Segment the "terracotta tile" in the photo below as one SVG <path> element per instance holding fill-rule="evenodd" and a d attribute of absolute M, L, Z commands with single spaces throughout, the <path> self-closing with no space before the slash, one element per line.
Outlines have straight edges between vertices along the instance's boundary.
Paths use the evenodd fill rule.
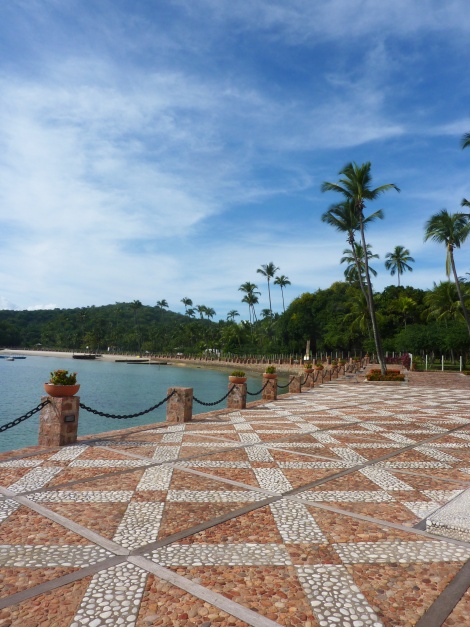
<path fill-rule="evenodd" d="M 412 527 L 419 522 L 420 518 L 413 514 L 409 509 L 397 502 L 389 503 L 373 503 L 333 502 L 328 504 L 342 510 L 364 515 L 373 518 Z"/>
<path fill-rule="evenodd" d="M 281 468 L 282 472 L 294 488 L 300 487 L 319 480 L 324 479 L 333 474 L 335 471 L 331 469 L 299 469 Z"/>
<path fill-rule="evenodd" d="M 240 486 L 235 486 L 231 484 L 219 481 L 211 477 L 198 474 L 196 475 L 175 469 L 172 474 L 171 482 L 169 490 L 194 490 L 198 491 L 205 490 L 211 491 L 215 490 L 232 491 L 240 491 Z M 253 485 L 259 486 L 258 485 L 251 471 L 249 471 L 248 477 L 252 476 Z M 212 469 L 205 469 L 207 473 L 211 473 Z"/>
<path fill-rule="evenodd" d="M 218 477 L 242 483 L 251 486 L 259 487 L 256 477 L 251 469 L 229 468 L 214 467 L 212 468 L 195 468 L 200 472 L 210 475 L 215 475 Z M 227 483 L 219 484 L 219 487 L 215 489 L 230 489 L 240 490 L 240 487 L 234 487 Z M 184 478 L 179 477 L 179 481 L 184 481 Z M 182 489 L 180 488 L 174 488 L 172 483 L 171 489 Z M 175 476 L 176 471 L 174 471 L 173 476 Z M 179 473 L 184 474 L 188 475 L 188 473 Z M 205 488 L 198 488 L 201 489 L 207 489 Z M 214 489 L 214 488 L 206 488 L 209 489 Z M 276 467 L 273 464 L 272 467 Z"/>
<path fill-rule="evenodd" d="M 3 487 L 7 487 L 11 485 L 20 479 L 29 472 L 31 471 L 31 468 L 0 468 L 0 485 Z"/>
<path fill-rule="evenodd" d="M 226 503 L 166 503 L 158 535 L 159 539 L 167 537 L 176 533 L 206 522 L 239 509 L 243 507 L 244 503 L 224 502 Z"/>

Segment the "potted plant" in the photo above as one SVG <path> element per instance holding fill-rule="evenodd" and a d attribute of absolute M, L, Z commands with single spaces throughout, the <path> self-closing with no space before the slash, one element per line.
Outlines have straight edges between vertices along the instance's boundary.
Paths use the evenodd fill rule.
<path fill-rule="evenodd" d="M 304 370 L 306 373 L 310 373 L 313 372 L 313 364 L 309 362 L 305 362 L 307 363 L 304 363 Z"/>
<path fill-rule="evenodd" d="M 324 368 L 324 367 L 322 363 L 323 362 L 317 361 L 314 368 L 316 370 L 323 370 Z"/>
<path fill-rule="evenodd" d="M 240 370 L 234 370 L 229 377 L 229 382 L 236 384 L 240 384 L 245 383 L 247 379 L 245 375 L 245 372 Z"/>
<path fill-rule="evenodd" d="M 275 366 L 267 366 L 264 374 L 263 375 L 264 378 L 269 379 L 273 379 L 277 378 L 276 370 Z"/>
<path fill-rule="evenodd" d="M 77 377 L 77 373 L 69 373 L 68 370 L 59 369 L 51 372 L 49 382 L 44 383 L 44 388 L 47 394 L 52 397 L 61 397 L 74 396 L 80 388 L 80 385 L 76 383 Z"/>

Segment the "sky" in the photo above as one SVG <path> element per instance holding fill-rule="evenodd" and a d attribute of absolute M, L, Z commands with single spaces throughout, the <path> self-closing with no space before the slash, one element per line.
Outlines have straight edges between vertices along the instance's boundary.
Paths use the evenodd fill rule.
<path fill-rule="evenodd" d="M 366 211 L 384 210 L 385 218 L 369 227 L 366 236 L 380 259 L 371 264 L 379 272 L 373 287 L 379 291 L 398 280 L 385 270 L 384 257 L 398 245 L 405 246 L 416 261 L 401 283 L 425 289 L 446 278 L 444 246 L 423 241 L 425 221 L 443 208 L 457 213 L 462 197 L 470 197 L 470 149 L 461 150 L 462 135 L 470 131 L 470 4 L 463 0 L 192 0 L 8 0 L 0 3 L 0 309 L 74 308 L 138 300 L 151 307 L 164 298 L 172 311 L 184 312 L 183 297 L 216 310 L 216 321 L 236 309 L 244 320 L 249 316 L 238 287 L 247 280 L 260 286 L 260 309 L 269 307 L 266 281 L 256 270 L 272 261 L 291 282 L 285 291 L 286 305 L 303 292 L 312 292 L 344 278 L 340 261 L 346 238 L 321 221 L 321 214 L 340 197 L 319 191 L 323 181 L 337 181 L 339 171 L 349 162 L 372 162 L 373 187 L 393 182 L 402 192 L 390 191 L 366 207 Z M 454 253 L 459 275 L 470 272 L 470 240 Z M 281 290 L 272 286 L 273 311 L 282 312 Z"/>

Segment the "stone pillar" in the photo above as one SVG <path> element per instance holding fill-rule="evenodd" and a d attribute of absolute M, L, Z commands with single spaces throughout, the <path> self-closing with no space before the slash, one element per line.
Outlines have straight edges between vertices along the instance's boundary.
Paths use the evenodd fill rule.
<path fill-rule="evenodd" d="M 227 407 L 231 409 L 246 409 L 247 387 L 246 383 L 240 383 L 238 384 L 229 382 L 228 387 L 229 390 L 233 389 L 227 398 Z"/>
<path fill-rule="evenodd" d="M 167 407 L 166 422 L 176 422 L 178 423 L 189 422 L 192 420 L 193 392 L 193 388 L 169 388 L 167 392 L 168 396 L 174 389 L 175 393 L 167 402 Z"/>
<path fill-rule="evenodd" d="M 76 396 L 66 397 L 53 397 L 45 396 L 40 398 L 42 403 L 47 400 L 51 401 L 42 408 L 40 415 L 39 433 L 38 444 L 42 446 L 64 446 L 70 444 L 75 443 L 77 439 L 80 398 Z"/>
<path fill-rule="evenodd" d="M 300 375 L 294 375 L 293 377 L 292 375 L 289 385 L 289 392 L 292 393 L 300 393 L 301 391 L 301 384 L 302 376 Z"/>
<path fill-rule="evenodd" d="M 267 377 L 265 373 L 263 376 L 263 388 L 265 384 L 266 386 L 262 392 L 262 400 L 272 401 L 277 399 L 277 378 L 276 374 L 272 379 L 270 374 Z"/>

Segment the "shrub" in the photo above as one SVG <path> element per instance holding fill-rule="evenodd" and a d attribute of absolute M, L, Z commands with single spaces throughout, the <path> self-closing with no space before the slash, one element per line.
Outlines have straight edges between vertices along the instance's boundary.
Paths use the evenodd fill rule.
<path fill-rule="evenodd" d="M 59 369 L 51 372 L 50 377 L 49 383 L 56 385 L 75 385 L 77 381 L 77 373 L 71 373 L 69 374 L 68 370 L 63 370 Z"/>
<path fill-rule="evenodd" d="M 238 377 L 245 377 L 245 372 L 240 370 L 236 370 L 231 373 L 231 376 Z"/>
<path fill-rule="evenodd" d="M 381 370 L 377 369 L 373 369 L 366 375 L 367 381 L 392 381 L 401 382 L 405 381 L 405 376 L 397 371 L 389 371 L 384 375 L 382 375 Z"/>
<path fill-rule="evenodd" d="M 275 366 L 268 366 L 265 371 L 266 374 L 274 374 L 276 373 L 276 369 Z"/>

